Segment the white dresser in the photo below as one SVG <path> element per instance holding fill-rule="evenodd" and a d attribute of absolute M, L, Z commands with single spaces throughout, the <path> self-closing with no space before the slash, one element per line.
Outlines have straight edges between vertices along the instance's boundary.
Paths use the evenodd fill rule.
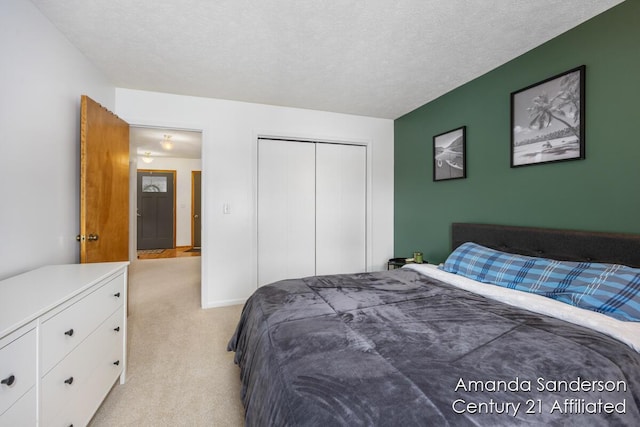
<path fill-rule="evenodd" d="M 9 426 L 86 426 L 118 378 L 121 384 L 125 383 L 126 365 L 126 326 L 127 262 L 47 266 L 0 282 L 0 427 Z"/>

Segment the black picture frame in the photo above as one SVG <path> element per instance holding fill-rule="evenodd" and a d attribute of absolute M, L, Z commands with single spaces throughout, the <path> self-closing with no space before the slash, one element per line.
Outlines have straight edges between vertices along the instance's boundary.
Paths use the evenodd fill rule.
<path fill-rule="evenodd" d="M 585 159 L 585 80 L 586 66 L 582 65 L 511 93 L 511 140 L 510 155 L 512 168 L 546 163 Z"/>
<path fill-rule="evenodd" d="M 466 166 L 466 125 L 461 127 L 433 136 L 433 181 L 440 181 L 466 178 L 467 167 Z"/>

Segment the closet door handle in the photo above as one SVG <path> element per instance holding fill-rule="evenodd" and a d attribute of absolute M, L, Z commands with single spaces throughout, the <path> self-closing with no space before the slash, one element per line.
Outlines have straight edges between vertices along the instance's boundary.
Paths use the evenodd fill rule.
<path fill-rule="evenodd" d="M 14 375 L 10 375 L 10 376 L 0 381 L 0 383 L 9 387 L 13 385 L 15 381 L 15 377 Z"/>
<path fill-rule="evenodd" d="M 119 366 L 120 362 L 118 359 L 117 361 L 113 362 L 114 365 Z"/>
<path fill-rule="evenodd" d="M 71 385 L 73 383 L 74 379 L 73 377 L 70 377 L 63 382 L 69 385 Z"/>
<path fill-rule="evenodd" d="M 118 298 L 120 297 L 120 292 L 118 292 L 113 295 Z"/>
<path fill-rule="evenodd" d="M 74 332 L 74 329 L 69 329 L 68 331 L 64 332 L 64 334 L 70 337 L 73 336 Z"/>
<path fill-rule="evenodd" d="M 120 331 L 120 327 L 119 326 L 113 329 L 115 332 L 119 332 Z"/>

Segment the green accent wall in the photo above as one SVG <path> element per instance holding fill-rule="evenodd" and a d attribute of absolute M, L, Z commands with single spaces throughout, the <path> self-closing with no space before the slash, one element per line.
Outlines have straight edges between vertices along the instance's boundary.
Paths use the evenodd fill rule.
<path fill-rule="evenodd" d="M 410 256 L 415 251 L 422 251 L 429 262 L 442 262 L 450 251 L 450 223 L 455 222 L 472 222 L 616 232 L 640 233 L 640 1 L 629 0 L 486 74 L 395 120 L 395 221 L 395 256 Z M 576 67 L 586 64 L 585 114 L 586 159 L 510 168 L 510 93 Z M 463 126 L 467 126 L 467 179 L 433 182 L 432 136 Z"/>

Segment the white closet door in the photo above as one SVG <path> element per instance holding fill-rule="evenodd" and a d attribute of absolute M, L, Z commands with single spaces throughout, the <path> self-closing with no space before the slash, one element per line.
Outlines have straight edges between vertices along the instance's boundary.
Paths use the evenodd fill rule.
<path fill-rule="evenodd" d="M 366 147 L 353 145 L 325 144 L 316 144 L 316 275 L 366 272 Z"/>
<path fill-rule="evenodd" d="M 259 139 L 258 144 L 258 285 L 260 286 L 284 279 L 315 275 L 315 144 L 288 141 Z"/>

